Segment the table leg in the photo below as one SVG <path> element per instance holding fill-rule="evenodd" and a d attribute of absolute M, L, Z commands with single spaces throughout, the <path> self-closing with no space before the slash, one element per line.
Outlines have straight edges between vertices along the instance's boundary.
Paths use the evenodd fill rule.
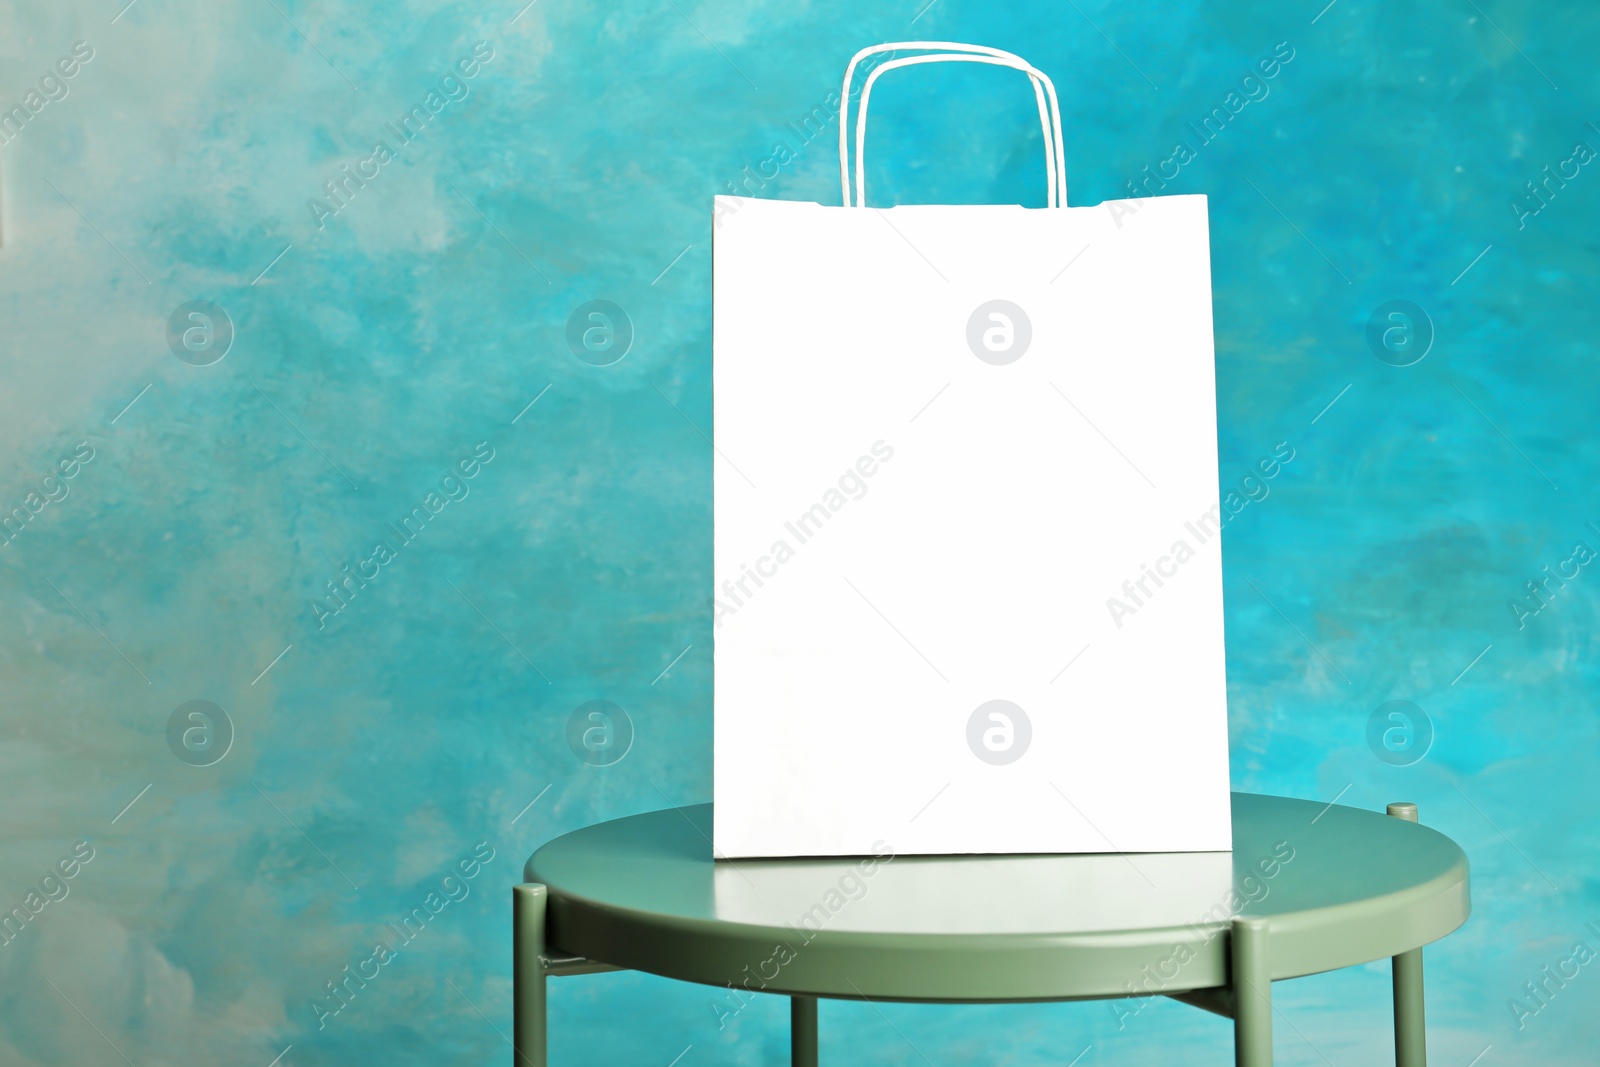
<path fill-rule="evenodd" d="M 1271 979 L 1267 921 L 1263 919 L 1236 917 L 1232 921 L 1230 953 L 1231 959 L 1231 983 L 1234 994 L 1236 1067 L 1272 1067 L 1272 1024 Z"/>
<path fill-rule="evenodd" d="M 791 1067 L 818 1067 L 818 1003 L 815 997 L 791 996 Z"/>
<path fill-rule="evenodd" d="M 1418 948 L 1392 957 L 1392 970 L 1396 1059 L 1397 1067 L 1426 1067 L 1424 994 L 1422 949 Z M 1387 805 L 1387 814 L 1411 822 L 1419 821 L 1415 803 L 1401 802 Z"/>
<path fill-rule="evenodd" d="M 1392 958 L 1396 1059 L 1396 1067 L 1426 1067 L 1423 970 L 1422 949 L 1415 949 Z"/>
<path fill-rule="evenodd" d="M 546 1003 L 547 976 L 544 963 L 547 890 L 541 883 L 514 885 L 513 933 L 514 975 L 514 1067 L 548 1067 L 546 1039 L 547 1020 Z"/>

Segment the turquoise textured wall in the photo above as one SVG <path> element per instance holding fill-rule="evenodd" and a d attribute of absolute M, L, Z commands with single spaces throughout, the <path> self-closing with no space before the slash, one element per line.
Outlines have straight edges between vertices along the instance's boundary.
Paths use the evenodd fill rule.
<path fill-rule="evenodd" d="M 1474 862 L 1474 919 L 1427 955 L 1432 1048 L 1437 1064 L 1592 1064 L 1600 1050 L 1600 964 L 1569 962 L 1600 946 L 1597 624 L 1596 372 L 1600 17 L 1583 2 L 987 3 L 443 2 L 62 0 L 0 11 L 0 510 L 7 521 L 0 553 L 0 904 L 21 910 L 0 943 L 0 1063 L 501 1064 L 510 1057 L 508 890 L 532 848 L 569 828 L 710 795 L 710 196 L 735 188 L 836 203 L 833 100 L 845 60 L 862 44 L 917 36 L 981 42 L 1022 52 L 1062 89 L 1072 203 L 1092 205 L 1147 179 L 1210 197 L 1223 484 L 1287 441 L 1296 456 L 1228 525 L 1224 544 L 1234 787 L 1371 806 L 1411 798 Z M 1230 1062 L 1225 1022 L 1164 1000 L 1121 1022 L 1104 1004 L 970 1007 L 823 1005 L 824 1049 L 872 1064 Z M 879 202 L 1038 202 L 1038 126 L 1007 72 L 919 69 L 878 88 L 869 180 Z M 783 1002 L 755 1004 L 719 1031 L 705 991 L 635 974 L 558 982 L 552 1050 L 560 1064 L 778 1063 L 787 1040 Z M 1388 1056 L 1387 968 L 1376 965 L 1282 987 L 1281 1063 L 1369 1064 Z M 567 721 L 591 699 L 626 710 L 632 748 L 611 764 L 575 757 Z M 624 308 L 633 335 L 625 359 L 575 356 L 568 317 L 592 299 Z M 346 966 L 378 971 L 347 1005 L 325 999 Z M 390 927 L 419 906 L 432 918 L 409 932 Z"/>

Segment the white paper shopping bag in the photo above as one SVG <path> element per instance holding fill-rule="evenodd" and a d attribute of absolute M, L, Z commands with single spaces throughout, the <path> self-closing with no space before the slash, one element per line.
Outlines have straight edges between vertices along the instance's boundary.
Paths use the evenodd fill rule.
<path fill-rule="evenodd" d="M 861 89 L 852 198 L 841 120 L 842 206 L 718 196 L 714 249 L 715 591 L 715 851 L 718 856 L 1183 851 L 1225 850 L 1231 847 L 1208 223 L 1204 196 L 1169 196 L 1067 208 L 1058 110 L 1050 81 L 1014 55 L 970 46 L 921 42 L 880 48 L 938 50 L 881 64 Z M 955 60 L 1015 67 L 1031 79 L 1045 135 L 1049 206 L 864 206 L 864 125 L 873 82 L 901 66 Z"/>

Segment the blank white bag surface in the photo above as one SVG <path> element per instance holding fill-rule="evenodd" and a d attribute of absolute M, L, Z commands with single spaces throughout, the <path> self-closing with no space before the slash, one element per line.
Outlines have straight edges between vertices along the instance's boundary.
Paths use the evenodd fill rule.
<path fill-rule="evenodd" d="M 1003 206 L 904 206 L 883 210 L 718 196 L 714 254 L 715 852 L 725 857 L 871 854 L 880 840 L 900 854 L 1228 850 L 1231 846 L 1219 538 L 1199 522 L 1218 502 L 1209 240 L 1205 197 L 1171 196 L 1056 210 Z M 979 705 L 998 698 L 1019 704 L 1031 721 L 1032 742 L 1017 762 L 994 767 L 968 748 L 967 721 Z M 977 358 L 966 339 L 973 309 L 996 298 L 1021 306 L 1031 323 L 1031 343 L 1017 361 L 1000 367 Z M 1107 605 L 1182 540 L 1194 551 L 1118 625 Z M 830 491 L 877 445 L 881 456 L 860 497 Z M 790 525 L 820 503 L 828 517 L 803 543 Z"/>

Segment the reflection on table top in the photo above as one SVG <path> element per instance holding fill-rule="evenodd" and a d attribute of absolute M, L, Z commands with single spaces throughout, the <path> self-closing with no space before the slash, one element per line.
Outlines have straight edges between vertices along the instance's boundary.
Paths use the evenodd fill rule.
<path fill-rule="evenodd" d="M 930 934 L 1010 934 L 1136 930 L 1226 922 L 1234 914 L 1273 916 L 1333 907 L 1401 892 L 1465 871 L 1465 858 L 1454 842 L 1430 829 L 1370 811 L 1253 794 L 1233 794 L 1235 850 L 1231 853 L 1164 853 L 1049 856 L 907 856 L 774 860 L 713 860 L 710 846 L 711 804 L 648 813 L 592 826 L 549 842 L 528 861 L 528 878 L 548 884 L 553 894 L 580 897 L 593 904 L 676 918 L 775 927 L 821 926 L 840 932 Z"/>

